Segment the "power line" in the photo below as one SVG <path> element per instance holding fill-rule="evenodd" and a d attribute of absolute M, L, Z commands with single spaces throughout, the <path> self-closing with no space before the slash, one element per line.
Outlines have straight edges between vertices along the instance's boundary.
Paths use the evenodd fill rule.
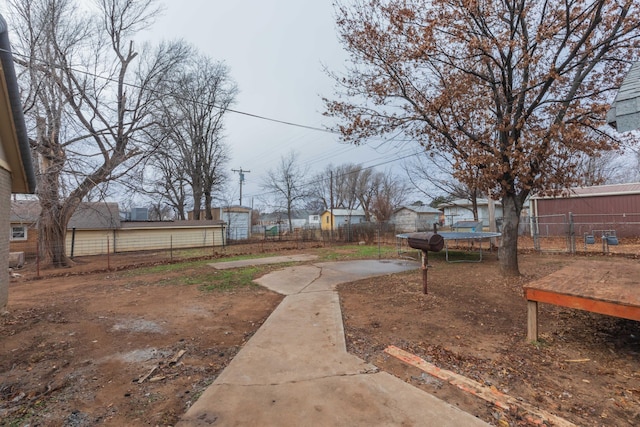
<path fill-rule="evenodd" d="M 341 174 L 333 177 L 334 179 L 341 178 L 354 173 L 375 168 L 376 167 L 406 159 L 413 156 L 417 155 L 418 153 L 414 151 L 409 154 L 399 157 L 388 160 L 372 165 L 364 167 Z M 322 183 L 322 178 L 317 180 L 309 181 L 301 185 L 304 187 Z M 263 195 L 277 194 L 278 192 L 274 190 L 270 191 L 266 191 L 260 194 Z"/>
<path fill-rule="evenodd" d="M 340 132 L 329 129 L 296 123 L 291 121 L 276 119 L 235 109 L 227 108 L 226 111 L 237 114 L 266 121 L 282 124 L 288 126 L 296 127 L 309 130 L 337 135 L 340 135 Z M 119 82 L 114 78 L 101 75 L 73 67 L 68 67 L 69 70 L 92 77 L 101 79 L 112 82 Z M 41 64 L 55 68 L 64 69 L 62 65 L 36 58 L 35 61 Z M 323 160 L 322 158 L 307 162 L 309 165 L 340 155 L 340 153 L 333 153 L 326 155 Z M 125 85 L 136 89 L 143 89 L 142 86 L 132 83 L 124 82 Z M 168 96 L 166 93 L 156 89 L 146 89 L 159 95 Z M 14 52 L 10 52 L 12 55 L 21 57 L 27 59 L 31 59 L 26 55 Z M 355 145 L 344 147 L 343 153 L 351 150 L 357 148 Z M 397 135 L 384 141 L 380 145 L 396 139 Z M 222 110 L 222 107 L 212 105 L 215 109 Z M 201 105 L 209 105 L 199 101 L 195 102 Z M 9 52 L 4 49 L 0 49 L 0 51 Z M 171 96 L 181 97 L 174 94 Z M 379 145 L 375 150 L 379 149 Z"/>
<path fill-rule="evenodd" d="M 234 109 L 226 108 L 225 111 L 253 118 L 299 128 L 339 135 L 340 133 L 331 129 L 321 128 L 273 118 Z M 103 80 L 117 83 L 119 81 L 112 77 L 102 76 L 98 74 L 68 66 L 68 70 Z M 410 154 L 392 159 L 359 169 L 360 170 L 366 170 L 408 158 L 417 153 L 413 152 Z M 231 170 L 240 173 L 240 205 L 242 205 L 242 184 L 244 180 L 244 174 L 251 171 L 241 170 Z M 63 66 L 36 58 L 35 61 L 43 65 L 61 69 L 66 69 Z M 26 55 L 9 51 L 1 48 L 0 50 L 26 59 L 32 59 Z M 133 83 L 123 82 L 124 85 L 136 89 L 145 89 L 141 86 Z M 157 89 L 146 89 L 152 92 L 165 96 L 169 95 Z M 382 142 L 378 147 L 387 142 L 393 141 L 397 135 L 387 140 Z M 303 185 L 310 185 L 319 183 L 321 181 L 312 181 Z M 354 146 L 349 147 L 345 147 L 345 152 L 357 148 Z M 212 105 L 212 107 L 222 111 L 222 107 Z M 341 155 L 338 153 L 324 158 L 328 159 L 334 156 Z M 202 102 L 196 101 L 199 105 L 209 105 Z M 323 159 L 318 159 L 308 164 L 316 163 Z M 274 192 L 267 192 L 262 194 L 269 194 Z M 334 177 L 338 178 L 345 175 Z"/>
<path fill-rule="evenodd" d="M 277 119 L 257 114 L 247 112 L 230 108 L 226 108 L 225 111 L 262 120 L 305 129 L 334 134 L 339 134 L 339 132 L 329 129 L 306 125 L 284 120 Z M 103 80 L 117 83 L 119 81 L 112 77 L 102 76 L 98 74 L 72 67 L 67 67 L 68 70 Z M 64 66 L 39 59 L 35 59 L 35 61 L 43 65 L 64 70 Z M 9 51 L 1 48 L 0 51 L 10 53 L 14 56 L 18 56 L 27 59 L 32 59 L 26 55 Z M 141 86 L 133 83 L 123 82 L 124 85 L 136 89 L 143 89 Z M 154 93 L 166 96 L 169 95 L 157 89 L 145 89 Z M 223 108 L 213 104 L 212 107 L 222 111 Z M 201 105 L 210 105 L 203 102 L 195 101 Z M 180 98 L 180 96 L 173 94 L 174 97 Z"/>

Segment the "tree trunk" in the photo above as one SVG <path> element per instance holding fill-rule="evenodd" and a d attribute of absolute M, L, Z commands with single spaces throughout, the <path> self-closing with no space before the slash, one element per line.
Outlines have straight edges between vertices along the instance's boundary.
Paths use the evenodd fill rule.
<path fill-rule="evenodd" d="M 211 193 L 207 192 L 206 192 L 204 196 L 205 200 L 205 219 L 208 220 L 213 220 L 212 209 L 212 198 Z"/>
<path fill-rule="evenodd" d="M 201 219 L 201 210 L 202 194 L 195 186 L 193 189 L 194 204 L 193 207 L 193 220 L 197 221 Z"/>
<path fill-rule="evenodd" d="M 474 189 L 471 195 L 472 208 L 473 220 L 477 222 L 479 218 L 478 213 L 478 204 L 477 199 L 478 194 L 477 190 Z"/>
<path fill-rule="evenodd" d="M 507 195 L 502 198 L 503 215 L 502 242 L 499 251 L 499 255 L 501 272 L 506 276 L 517 276 L 521 273 L 519 272 L 517 247 L 518 241 L 518 232 L 521 209 L 521 205 L 517 203 L 517 199 L 515 195 Z"/>
<path fill-rule="evenodd" d="M 186 220 L 187 218 L 185 214 L 184 205 L 180 205 L 182 206 L 176 208 L 177 215 L 179 220 Z"/>
<path fill-rule="evenodd" d="M 290 205 L 287 210 L 288 217 L 289 231 L 291 233 L 293 232 L 292 219 L 292 209 Z"/>
<path fill-rule="evenodd" d="M 44 264 L 51 265 L 56 268 L 72 266 L 74 262 L 67 256 L 65 245 L 68 219 L 64 220 L 59 212 L 61 206 L 47 206 L 43 206 L 39 220 L 39 239 L 41 252 L 41 256 Z"/>

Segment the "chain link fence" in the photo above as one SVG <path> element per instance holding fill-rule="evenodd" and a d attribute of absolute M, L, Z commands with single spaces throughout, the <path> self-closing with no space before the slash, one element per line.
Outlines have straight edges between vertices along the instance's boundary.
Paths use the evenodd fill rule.
<path fill-rule="evenodd" d="M 530 235 L 522 235 L 520 239 L 520 247 L 526 249 L 533 249 L 537 251 L 550 253 L 555 252 L 575 254 L 588 253 L 594 254 L 609 253 L 631 255 L 640 255 L 640 213 L 604 214 L 577 214 L 567 213 L 565 214 L 537 216 L 530 219 Z"/>

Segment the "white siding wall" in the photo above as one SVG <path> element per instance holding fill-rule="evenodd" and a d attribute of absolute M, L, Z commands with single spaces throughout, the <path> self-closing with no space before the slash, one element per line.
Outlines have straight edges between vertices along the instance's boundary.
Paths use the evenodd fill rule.
<path fill-rule="evenodd" d="M 222 227 L 200 227 L 196 228 L 186 227 L 179 228 L 156 228 L 118 229 L 115 234 L 115 252 L 126 252 L 150 250 L 158 250 L 213 246 L 223 246 Z M 114 235 L 113 230 L 76 230 L 73 256 L 82 256 L 106 254 L 108 249 L 110 253 L 114 253 Z M 71 255 L 72 232 L 68 231 L 66 239 L 67 254 Z"/>
<path fill-rule="evenodd" d="M 433 224 L 439 222 L 439 213 L 425 213 L 419 214 L 408 209 L 403 209 L 395 213 L 393 220 L 396 226 L 396 231 L 401 233 L 405 232 L 428 231 L 432 230 Z"/>

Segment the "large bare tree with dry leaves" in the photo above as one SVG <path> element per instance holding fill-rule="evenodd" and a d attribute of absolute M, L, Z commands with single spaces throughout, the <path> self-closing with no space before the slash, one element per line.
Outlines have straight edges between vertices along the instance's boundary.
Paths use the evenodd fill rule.
<path fill-rule="evenodd" d="M 372 136 L 403 133 L 423 145 L 426 151 L 447 152 L 454 158 L 455 178 L 472 188 L 477 188 L 501 200 L 504 212 L 500 257 L 501 269 L 507 275 L 519 275 L 517 251 L 519 217 L 526 199 L 533 192 L 556 191 L 579 181 L 576 158 L 617 148 L 620 141 L 602 128 L 606 111 L 631 61 L 638 58 L 640 43 L 640 4 L 635 0 L 570 0 L 564 1 L 510 0 L 355 0 L 336 5 L 337 24 L 341 41 L 350 55 L 351 66 L 344 74 L 334 73 L 337 84 L 336 96 L 326 100 L 326 113 L 340 120 L 337 127 L 345 141 L 358 143 Z"/>
<path fill-rule="evenodd" d="M 160 11 L 153 0 L 97 0 L 88 3 L 75 0 L 11 0 L 11 16 L 18 33 L 15 51 L 23 68 L 22 78 L 25 87 L 24 104 L 27 109 L 26 114 L 35 128 L 32 146 L 37 158 L 37 193 L 41 207 L 39 222 L 40 249 L 45 261 L 56 266 L 64 266 L 73 262 L 66 256 L 65 241 L 68 222 L 78 206 L 91 192 L 124 175 L 136 161 L 155 149 L 149 134 L 157 123 L 161 97 L 157 90 L 165 78 L 191 54 L 182 42 L 138 46 L 134 40 L 138 32 L 148 27 Z"/>

